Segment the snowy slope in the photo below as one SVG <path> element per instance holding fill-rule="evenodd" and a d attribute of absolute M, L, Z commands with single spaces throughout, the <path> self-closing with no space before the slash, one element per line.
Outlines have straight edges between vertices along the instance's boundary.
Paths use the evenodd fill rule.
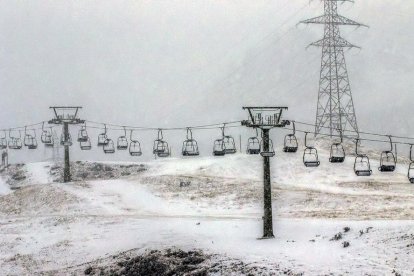
<path fill-rule="evenodd" d="M 0 198 L 0 267 L 9 274 L 26 274 L 43 271 L 53 271 L 65 274 L 87 262 L 134 248 L 139 250 L 165 248 L 173 246 L 189 250 L 194 248 L 264 266 L 279 267 L 307 275 L 334 274 L 351 274 L 390 275 L 395 271 L 404 275 L 414 273 L 411 257 L 414 252 L 414 186 L 406 182 L 404 165 L 399 165 L 397 173 L 381 174 L 375 168 L 377 161 L 373 161 L 373 177 L 359 178 L 352 173 L 352 156 L 342 166 L 327 163 L 328 151 L 320 150 L 321 164 L 319 168 L 305 168 L 301 162 L 301 153 L 293 154 L 277 153 L 277 157 L 272 159 L 273 187 L 274 227 L 276 238 L 272 240 L 256 240 L 261 236 L 262 196 L 261 172 L 262 166 L 261 157 L 238 154 L 221 158 L 208 157 L 163 159 L 145 163 L 146 170 L 138 174 L 116 179 L 83 181 L 67 184 L 44 184 L 49 181 L 47 164 L 27 164 L 26 171 L 34 185 L 26 186 Z M 342 232 L 342 240 L 331 241 L 332 236 Z M 343 241 L 350 242 L 350 247 L 343 248 Z M 348 232 L 343 231 L 345 227 L 351 228 Z"/>
<path fill-rule="evenodd" d="M 2 178 L 1 176 L 0 178 L 0 195 L 4 195 L 10 193 L 10 189 L 9 187 Z"/>

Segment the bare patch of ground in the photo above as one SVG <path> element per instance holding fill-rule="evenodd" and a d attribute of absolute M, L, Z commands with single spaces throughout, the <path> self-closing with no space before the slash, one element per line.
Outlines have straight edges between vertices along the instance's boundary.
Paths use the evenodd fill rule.
<path fill-rule="evenodd" d="M 141 254 L 135 250 L 130 250 L 104 259 L 59 271 L 48 272 L 45 274 L 52 273 L 72 273 L 77 275 L 128 276 L 163 276 L 182 275 L 195 276 L 218 275 L 302 275 L 302 273 L 296 273 L 288 269 L 281 269 L 278 265 L 274 264 L 266 266 L 254 263 L 249 264 L 239 260 L 230 258 L 215 254 L 206 254 L 199 250 L 184 251 L 177 248 L 170 248 L 162 250 L 147 250 Z"/>

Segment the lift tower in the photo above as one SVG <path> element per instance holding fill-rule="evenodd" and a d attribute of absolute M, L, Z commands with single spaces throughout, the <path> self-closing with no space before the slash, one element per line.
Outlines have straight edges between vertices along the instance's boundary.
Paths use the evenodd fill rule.
<path fill-rule="evenodd" d="M 270 163 L 270 157 L 274 157 L 275 153 L 269 136 L 270 129 L 275 128 L 280 128 L 290 124 L 290 122 L 285 120 L 281 120 L 283 111 L 289 109 L 286 107 L 243 107 L 243 109 L 248 111 L 249 119 L 241 122 L 242 125 L 256 129 L 259 128 L 262 130 L 263 137 L 261 150 L 261 154 L 263 158 L 263 168 L 264 190 L 264 205 L 263 228 L 263 239 L 267 239 L 274 238 L 273 231 L 272 208 L 271 186 Z"/>
<path fill-rule="evenodd" d="M 324 15 L 302 21 L 300 23 L 309 24 L 324 24 L 324 37 L 320 40 L 310 44 L 309 46 L 322 47 L 322 57 L 320 75 L 318 100 L 315 127 L 315 135 L 319 134 L 322 128 L 329 127 L 331 137 L 338 134 L 343 133 L 347 130 L 353 131 L 359 133 L 355 111 L 349 80 L 344 53 L 344 49 L 359 48 L 341 37 L 339 26 L 344 25 L 360 27 L 365 25 L 356 22 L 338 14 L 338 2 L 353 2 L 353 0 L 322 0 L 324 3 Z"/>
<path fill-rule="evenodd" d="M 49 121 L 48 123 L 51 124 L 63 125 L 63 130 L 62 134 L 61 143 L 64 147 L 64 182 L 71 182 L 70 164 L 69 147 L 72 145 L 71 136 L 69 132 L 69 124 L 82 124 L 86 121 L 77 118 L 78 112 L 82 107 L 76 106 L 54 106 L 49 108 L 54 110 L 55 118 Z"/>

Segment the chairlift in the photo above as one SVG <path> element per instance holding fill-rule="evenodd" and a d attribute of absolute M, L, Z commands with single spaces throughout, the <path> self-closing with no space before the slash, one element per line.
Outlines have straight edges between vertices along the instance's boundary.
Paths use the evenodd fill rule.
<path fill-rule="evenodd" d="M 68 131 L 67 135 L 67 139 L 65 136 L 63 132 L 62 133 L 60 139 L 60 144 L 63 146 L 72 146 L 73 142 L 72 144 L 72 138 L 70 133 Z"/>
<path fill-rule="evenodd" d="M 126 136 L 126 131 L 125 127 L 123 127 L 124 131 L 124 135 L 118 137 L 117 144 L 117 149 L 120 150 L 127 150 L 128 148 L 128 140 Z"/>
<path fill-rule="evenodd" d="M 91 150 L 92 148 L 91 142 L 89 136 L 86 141 L 83 138 L 82 141 L 79 142 L 80 148 L 82 150 Z"/>
<path fill-rule="evenodd" d="M 409 178 L 410 183 L 414 184 L 414 162 L 411 162 L 409 165 L 408 176 L 408 180 Z"/>
<path fill-rule="evenodd" d="M 112 139 L 107 138 L 105 143 L 103 145 L 103 150 L 105 154 L 111 154 L 115 153 L 115 147 L 114 143 Z"/>
<path fill-rule="evenodd" d="M 410 145 L 410 162 L 408 172 L 408 179 L 410 182 L 410 183 L 414 184 L 414 162 L 412 154 L 413 149 L 413 145 Z"/>
<path fill-rule="evenodd" d="M 166 157 L 170 156 L 170 150 L 167 142 L 163 140 L 162 128 L 158 130 L 157 138 L 158 139 L 154 140 L 153 149 L 153 154 L 157 155 L 159 157 Z"/>
<path fill-rule="evenodd" d="M 307 138 L 308 132 L 305 132 L 305 147 L 306 147 L 303 154 L 303 162 L 306 167 L 317 167 L 321 164 L 320 163 L 318 155 L 318 152 L 316 148 L 307 144 Z"/>
<path fill-rule="evenodd" d="M 9 130 L 9 138 L 8 145 L 9 149 L 13 149 L 18 150 L 22 148 L 21 132 L 22 131 L 18 130 L 19 136 L 17 137 L 12 135 L 12 130 Z"/>
<path fill-rule="evenodd" d="M 262 138 L 261 149 L 260 155 L 263 157 L 274 157 L 275 155 L 275 153 L 272 140 L 270 138 L 269 141 L 269 149 L 268 151 L 264 151 L 264 143 Z"/>
<path fill-rule="evenodd" d="M 4 136 L 2 137 L 0 137 L 0 149 L 2 150 L 7 148 L 7 134 L 5 130 L 4 132 Z"/>
<path fill-rule="evenodd" d="M 130 135 L 130 139 L 129 152 L 130 156 L 141 156 L 142 154 L 141 146 L 139 141 L 138 140 L 133 138 L 133 130 L 131 130 Z"/>
<path fill-rule="evenodd" d="M 161 141 L 158 146 L 161 150 L 161 148 L 164 149 L 157 152 L 157 156 L 162 158 L 165 157 L 169 157 L 170 155 L 170 149 L 167 142 L 165 141 Z"/>
<path fill-rule="evenodd" d="M 24 141 L 24 145 L 29 149 L 37 149 L 38 143 L 37 145 L 36 135 L 36 131 L 33 129 L 32 129 L 30 134 L 28 131 L 26 126 L 25 128 Z"/>
<path fill-rule="evenodd" d="M 98 135 L 98 141 L 97 145 L 99 146 L 103 146 L 107 144 L 108 140 L 107 133 L 107 129 L 105 124 L 104 126 L 104 132 Z"/>
<path fill-rule="evenodd" d="M 329 162 L 332 163 L 343 163 L 345 160 L 345 151 L 342 144 L 343 142 L 343 138 L 341 130 L 340 132 L 340 142 L 336 143 L 334 143 L 331 145 Z"/>
<path fill-rule="evenodd" d="M 182 155 L 185 156 L 198 156 L 199 154 L 199 150 L 197 141 L 194 138 L 193 140 L 192 130 L 189 128 L 187 128 L 186 140 L 183 142 L 182 149 Z"/>
<path fill-rule="evenodd" d="M 223 139 L 216 139 L 214 142 L 213 151 L 213 155 L 216 156 L 224 156 L 226 154 L 225 145 Z"/>
<path fill-rule="evenodd" d="M 377 169 L 381 172 L 391 172 L 395 171 L 396 167 L 396 163 L 397 161 L 396 157 L 393 152 L 393 147 L 392 138 L 393 137 L 389 136 L 390 144 L 390 150 L 384 151 L 381 153 L 380 162 L 380 167 Z"/>
<path fill-rule="evenodd" d="M 293 133 L 286 135 L 284 139 L 284 144 L 283 151 L 289 153 L 293 153 L 297 152 L 298 148 L 298 142 L 296 136 L 296 132 L 295 123 L 296 122 L 292 121 L 293 127 Z"/>
<path fill-rule="evenodd" d="M 29 135 L 25 138 L 26 142 L 25 140 L 25 147 L 26 145 L 28 149 L 37 149 L 38 143 L 37 145 L 37 141 L 35 137 Z"/>
<path fill-rule="evenodd" d="M 256 128 L 256 136 L 248 138 L 247 149 L 247 154 L 256 155 L 256 154 L 260 154 L 261 148 L 260 144 L 260 140 L 258 138 L 258 131 Z"/>
<path fill-rule="evenodd" d="M 90 139 L 87 131 L 86 124 L 86 123 L 82 126 L 81 126 L 80 130 L 78 132 L 78 137 L 77 141 L 81 143 L 82 142 L 86 142 L 86 143 L 91 140 Z"/>
<path fill-rule="evenodd" d="M 368 156 L 364 154 L 360 154 L 358 151 L 359 137 L 358 139 L 357 137 L 355 145 L 356 143 L 355 152 L 356 156 L 354 164 L 354 171 L 357 176 L 369 176 L 373 173 L 372 172 L 370 164 L 370 161 Z"/>
<path fill-rule="evenodd" d="M 222 128 L 222 138 L 224 145 L 225 149 L 225 153 L 228 154 L 233 154 L 237 152 L 237 151 L 234 139 L 233 137 L 229 135 L 225 135 L 225 123 Z"/>
<path fill-rule="evenodd" d="M 52 130 L 51 126 L 49 129 L 45 129 L 44 124 L 44 122 L 43 121 L 42 127 L 41 142 L 46 146 L 53 146 L 53 141 Z"/>
<path fill-rule="evenodd" d="M 45 141 L 44 145 L 47 147 L 54 147 L 55 143 L 54 144 L 55 140 L 55 139 L 53 135 L 52 134 L 53 130 L 51 126 L 50 131 L 50 137 L 45 139 Z"/>

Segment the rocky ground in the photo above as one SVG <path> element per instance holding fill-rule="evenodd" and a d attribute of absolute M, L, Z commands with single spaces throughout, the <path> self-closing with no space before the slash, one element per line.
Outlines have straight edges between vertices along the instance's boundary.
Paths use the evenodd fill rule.
<path fill-rule="evenodd" d="M 249 264 L 239 260 L 227 258 L 220 255 L 206 254 L 201 251 L 184 251 L 177 248 L 170 248 L 162 250 L 147 250 L 140 254 L 139 250 L 131 250 L 100 260 L 75 267 L 57 271 L 52 271 L 48 273 L 60 273 L 92 275 L 117 276 L 157 276 L 180 275 L 194 276 L 217 275 L 274 275 L 278 274 L 291 275 L 300 275 L 287 270 L 280 270 L 276 264 L 271 266 L 261 266 L 254 264 Z"/>

